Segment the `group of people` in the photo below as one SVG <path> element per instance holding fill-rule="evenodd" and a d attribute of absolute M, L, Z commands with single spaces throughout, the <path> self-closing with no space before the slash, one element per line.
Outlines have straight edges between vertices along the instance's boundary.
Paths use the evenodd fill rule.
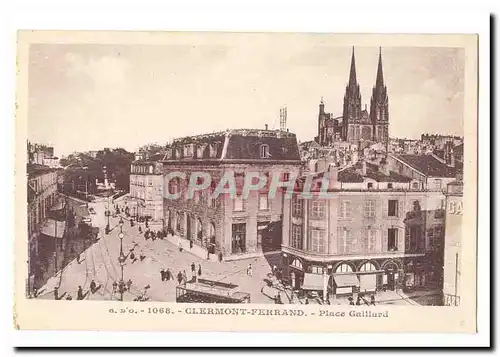
<path fill-rule="evenodd" d="M 359 306 L 364 304 L 367 305 L 371 305 L 375 306 L 376 304 L 375 296 L 372 294 L 370 297 L 370 301 L 366 300 L 363 294 L 358 294 L 356 301 L 357 302 L 354 302 L 354 298 L 352 296 L 348 298 L 349 304 L 350 305 L 355 305 Z"/>

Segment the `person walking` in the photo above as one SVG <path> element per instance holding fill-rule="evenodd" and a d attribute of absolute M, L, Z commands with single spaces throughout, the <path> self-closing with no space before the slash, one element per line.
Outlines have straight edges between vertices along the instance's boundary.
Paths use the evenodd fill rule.
<path fill-rule="evenodd" d="M 190 238 L 189 242 L 190 246 L 190 249 L 194 248 L 193 247 L 193 242 Z"/>
<path fill-rule="evenodd" d="M 252 276 L 252 266 L 250 263 L 247 268 L 247 276 L 251 276 L 250 277 Z"/>
<path fill-rule="evenodd" d="M 349 304 L 350 305 L 355 305 L 353 297 L 352 296 L 348 298 Z"/>
<path fill-rule="evenodd" d="M 160 271 L 161 276 L 161 280 L 162 282 L 165 281 L 166 276 L 165 275 L 165 270 L 162 268 Z"/>
<path fill-rule="evenodd" d="M 54 296 L 55 300 L 59 300 L 59 294 L 58 287 L 55 287 L 54 290 Z"/>
<path fill-rule="evenodd" d="M 178 284 L 180 285 L 182 283 L 183 277 L 182 273 L 179 271 L 177 275 Z"/>
<path fill-rule="evenodd" d="M 185 286 L 187 282 L 187 274 L 185 270 L 184 269 L 182 274 L 183 280 Z"/>
<path fill-rule="evenodd" d="M 371 299 L 370 304 L 371 305 L 375 306 L 376 305 L 375 296 L 373 295 L 371 295 Z"/>
<path fill-rule="evenodd" d="M 94 294 L 96 289 L 96 284 L 94 280 L 92 279 L 91 283 L 90 284 L 90 289 L 92 294 Z"/>
<path fill-rule="evenodd" d="M 172 277 L 173 279 L 170 269 L 167 269 L 165 273 L 166 277 L 166 281 L 169 281 Z"/>
<path fill-rule="evenodd" d="M 202 269 L 201 264 L 199 264 L 198 269 L 198 276 L 201 276 L 202 274 Z"/>
<path fill-rule="evenodd" d="M 358 294 L 357 298 L 356 303 L 357 306 L 361 305 L 361 298 Z"/>
<path fill-rule="evenodd" d="M 132 281 L 133 280 L 129 279 L 126 284 L 127 286 L 127 290 L 130 291 L 132 285 Z"/>
<path fill-rule="evenodd" d="M 223 257 L 222 252 L 219 252 L 218 256 L 219 260 L 219 262 L 222 262 L 223 261 Z"/>
<path fill-rule="evenodd" d="M 191 265 L 191 269 L 192 273 L 195 273 L 196 269 L 196 268 L 194 261 Z"/>
<path fill-rule="evenodd" d="M 84 296 L 83 291 L 81 286 L 79 286 L 77 292 L 77 300 L 83 300 Z"/>

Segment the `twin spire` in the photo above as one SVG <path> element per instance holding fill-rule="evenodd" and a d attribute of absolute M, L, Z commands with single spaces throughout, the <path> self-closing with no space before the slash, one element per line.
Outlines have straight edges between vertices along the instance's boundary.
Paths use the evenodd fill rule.
<path fill-rule="evenodd" d="M 356 85 L 357 85 L 356 71 L 355 58 L 354 46 L 353 45 L 352 52 L 351 65 L 350 69 L 349 82 L 349 86 Z M 382 59 L 381 50 L 381 46 L 379 49 L 379 57 L 377 74 L 376 79 L 376 87 L 384 87 L 383 72 Z"/>

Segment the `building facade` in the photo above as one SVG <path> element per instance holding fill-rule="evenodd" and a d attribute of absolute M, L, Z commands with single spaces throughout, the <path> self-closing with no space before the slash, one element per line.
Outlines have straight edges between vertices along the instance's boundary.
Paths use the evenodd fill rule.
<path fill-rule="evenodd" d="M 175 172 L 181 172 L 183 177 L 165 177 L 164 188 L 171 194 L 180 198 L 165 197 L 164 202 L 165 221 L 169 231 L 207 249 L 213 253 L 219 252 L 226 256 L 258 253 L 269 250 L 279 250 L 281 246 L 281 236 L 282 226 L 289 224 L 282 218 L 284 195 L 279 189 L 274 196 L 269 194 L 269 184 L 275 175 L 281 180 L 286 180 L 292 174 L 298 176 L 301 163 L 295 134 L 283 131 L 238 129 L 224 132 L 184 138 L 174 141 L 168 150 L 166 159 L 163 163 L 165 175 Z M 195 172 L 208 174 L 211 181 L 206 183 L 207 188 L 196 192 L 191 198 L 187 195 L 190 176 Z M 242 190 L 246 176 L 255 174 L 265 176 L 267 183 L 262 189 L 251 190 L 245 199 Z M 212 194 L 226 177 L 234 177 L 236 193 L 223 193 L 215 199 Z M 199 184 L 203 184 L 205 179 L 200 179 Z"/>
<path fill-rule="evenodd" d="M 441 202 L 442 193 L 413 188 L 413 179 L 388 170 L 386 165 L 377 165 L 360 161 L 354 166 L 339 170 L 332 168 L 314 177 L 312 187 L 316 194 L 325 188 L 323 178 L 327 174 L 331 179 L 327 188 L 328 198 L 315 194 L 305 199 L 300 192 L 295 194 L 289 207 L 285 207 L 284 216 L 291 216 L 288 234 L 283 234 L 283 269 L 293 288 L 305 290 L 325 290 L 334 295 L 350 294 L 354 292 L 373 292 L 384 289 L 411 289 L 437 277 L 429 277 L 430 271 L 436 270 L 431 267 L 424 268 L 431 249 L 426 233 L 431 223 L 426 212 L 434 212 L 442 207 L 435 204 Z"/>
<path fill-rule="evenodd" d="M 126 199 L 130 214 L 134 217 L 147 217 L 154 221 L 160 221 L 164 218 L 163 209 L 163 164 L 158 161 L 153 160 L 143 161 L 136 161 L 131 164 L 129 197 Z"/>
<path fill-rule="evenodd" d="M 57 203 L 57 171 L 48 167 L 32 164 L 27 164 L 27 222 L 28 244 L 28 264 L 29 268 L 28 291 L 31 291 L 35 285 L 36 280 L 39 278 L 40 266 L 39 256 L 40 252 L 40 245 L 43 245 L 44 232 L 52 235 L 52 230 L 45 231 L 50 209 Z M 60 236 L 64 232 L 64 228 L 59 233 Z M 53 234 L 58 235 L 56 230 L 56 226 Z"/>
<path fill-rule="evenodd" d="M 443 295 L 443 302 L 445 306 L 456 306 L 460 305 L 461 289 L 460 274 L 462 261 L 461 260 L 462 252 L 461 248 L 462 240 L 462 226 L 463 204 L 463 183 L 460 179 L 456 181 L 448 184 L 446 198 L 446 223 L 444 245 L 444 272 Z"/>

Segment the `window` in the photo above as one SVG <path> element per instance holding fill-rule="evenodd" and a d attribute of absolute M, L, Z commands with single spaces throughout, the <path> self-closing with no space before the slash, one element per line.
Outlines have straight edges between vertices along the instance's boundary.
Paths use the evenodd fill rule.
<path fill-rule="evenodd" d="M 313 229 L 309 232 L 311 232 L 310 251 L 317 253 L 324 253 L 325 251 L 324 233 L 326 233 L 322 230 Z"/>
<path fill-rule="evenodd" d="M 211 198 L 211 207 L 213 208 L 217 208 L 217 199 L 215 198 Z"/>
<path fill-rule="evenodd" d="M 260 146 L 260 157 L 263 158 L 268 158 L 269 156 L 269 146 L 264 144 Z"/>
<path fill-rule="evenodd" d="M 291 246 L 294 248 L 299 249 L 303 249 L 303 245 L 302 228 L 300 225 L 292 225 L 292 237 Z"/>
<path fill-rule="evenodd" d="M 259 194 L 259 210 L 268 210 L 269 208 L 268 195 L 266 194 Z"/>
<path fill-rule="evenodd" d="M 388 231 L 388 247 L 387 247 L 389 251 L 397 251 L 398 245 L 398 232 L 397 228 L 389 228 Z"/>
<path fill-rule="evenodd" d="M 302 199 L 300 199 L 296 196 L 295 196 L 292 202 L 292 215 L 296 217 L 301 217 L 302 215 L 303 203 Z"/>
<path fill-rule="evenodd" d="M 375 217 L 375 201 L 373 200 L 366 200 L 365 203 L 365 217 Z"/>
<path fill-rule="evenodd" d="M 365 271 L 363 272 L 370 271 L 376 271 L 376 268 L 372 263 L 368 262 L 361 266 L 360 271 Z"/>
<path fill-rule="evenodd" d="M 153 172 L 153 166 L 149 166 L 149 173 L 152 174 Z"/>
<path fill-rule="evenodd" d="M 409 249 L 412 251 L 416 251 L 418 248 L 418 244 L 421 233 L 421 231 L 420 227 L 411 227 L 410 230 L 409 245 Z"/>
<path fill-rule="evenodd" d="M 419 183 L 417 182 L 413 182 L 412 184 L 412 188 L 415 189 L 419 189 Z"/>
<path fill-rule="evenodd" d="M 397 217 L 398 215 L 398 201 L 396 200 L 389 200 L 388 203 L 388 216 L 393 217 Z"/>
<path fill-rule="evenodd" d="M 442 180 L 440 179 L 436 179 L 435 178 L 434 183 L 436 189 L 441 189 L 442 187 Z"/>
<path fill-rule="evenodd" d="M 241 195 L 236 195 L 236 196 L 233 201 L 234 202 L 234 206 L 233 210 L 239 212 L 244 210 L 243 207 L 243 200 Z"/>
<path fill-rule="evenodd" d="M 339 217 L 342 218 L 350 218 L 351 216 L 351 208 L 350 201 L 342 201 L 341 200 L 339 208 L 340 206 Z"/>
<path fill-rule="evenodd" d="M 345 228 L 340 228 L 338 232 L 338 242 L 339 244 L 338 249 L 340 253 L 347 253 L 348 251 L 348 246 L 350 239 L 351 235 L 351 231 Z"/>
<path fill-rule="evenodd" d="M 310 272 L 313 274 L 317 274 L 322 275 L 323 273 L 323 267 L 319 266 L 311 266 L 310 268 Z"/>
<path fill-rule="evenodd" d="M 337 267 L 335 272 L 338 273 L 348 273 L 353 271 L 350 265 L 344 263 Z"/>
<path fill-rule="evenodd" d="M 311 218 L 314 219 L 321 219 L 325 218 L 325 201 L 321 200 L 316 200 L 316 199 L 312 201 Z"/>
<path fill-rule="evenodd" d="M 369 189 L 373 189 L 373 184 L 374 183 L 370 182 L 368 183 L 367 184 L 367 188 Z"/>
<path fill-rule="evenodd" d="M 283 181 L 289 181 L 290 174 L 288 173 L 284 173 L 283 176 Z"/>
<path fill-rule="evenodd" d="M 393 189 L 393 184 L 392 183 L 388 183 L 387 186 L 388 189 Z"/>

